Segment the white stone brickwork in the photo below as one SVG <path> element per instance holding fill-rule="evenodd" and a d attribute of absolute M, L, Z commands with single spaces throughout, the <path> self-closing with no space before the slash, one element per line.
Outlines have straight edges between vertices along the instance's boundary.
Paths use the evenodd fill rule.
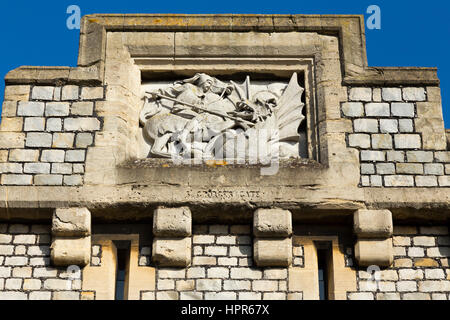
<path fill-rule="evenodd" d="M 72 85 L 66 85 L 61 87 L 45 86 L 23 86 L 7 86 L 5 93 L 14 92 L 24 92 L 21 96 L 5 94 L 5 101 L 3 105 L 1 125 L 2 137 L 0 144 L 0 165 L 1 185 L 51 185 L 78 186 L 83 184 L 87 147 L 94 146 L 95 132 L 101 130 L 103 120 L 95 115 L 95 102 L 104 98 L 104 87 L 83 87 Z"/>
<path fill-rule="evenodd" d="M 77 300 L 84 299 L 93 295 L 81 292 L 82 276 L 82 272 L 69 268 L 56 268 L 51 266 L 50 259 L 51 225 L 0 224 L 0 300 Z"/>
<path fill-rule="evenodd" d="M 394 227 L 393 243 L 394 247 L 394 264 L 389 268 L 380 270 L 379 276 L 375 276 L 372 272 L 360 269 L 357 275 L 359 292 L 349 293 L 348 298 L 352 300 L 366 299 L 371 300 L 450 300 L 450 270 L 449 266 L 450 252 L 450 238 L 447 227 L 439 226 L 424 227 L 408 226 Z M 376 278 L 380 281 L 372 281 Z"/>
<path fill-rule="evenodd" d="M 302 299 L 302 292 L 288 292 L 288 268 L 257 268 L 253 263 L 252 230 L 251 225 L 195 225 L 193 229 L 192 260 L 191 266 L 187 268 L 157 268 L 156 291 L 141 292 L 142 299 L 159 300 L 177 299 L 184 300 L 212 300 L 216 299 L 239 300 L 259 300 L 264 299 L 275 300 Z M 294 264 L 303 265 L 303 251 L 301 247 L 294 247 Z"/>
<path fill-rule="evenodd" d="M 349 101 L 342 104 L 342 116 L 353 119 L 353 132 L 347 134 L 347 146 L 360 150 L 360 159 L 361 187 L 450 187 L 450 151 L 437 149 L 433 150 L 425 146 L 423 128 L 417 126 L 418 122 L 418 104 L 428 102 L 427 89 L 419 86 L 411 88 L 349 88 Z"/>

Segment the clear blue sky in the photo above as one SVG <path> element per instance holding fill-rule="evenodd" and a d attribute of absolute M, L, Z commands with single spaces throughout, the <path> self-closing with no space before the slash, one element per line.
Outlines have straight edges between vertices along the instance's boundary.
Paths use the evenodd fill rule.
<path fill-rule="evenodd" d="M 176 0 L 156 1 L 136 1 L 132 0 L 120 1 L 111 0 L 107 1 L 98 0 L 44 1 L 3 0 L 0 4 L 0 29 L 2 46 L 0 52 L 0 77 L 3 79 L 7 72 L 22 65 L 59 66 L 76 66 L 78 51 L 79 31 L 66 29 L 66 10 L 69 5 L 78 5 L 81 9 L 82 15 L 96 13 L 249 13 L 272 14 L 364 14 L 369 5 L 378 5 L 381 9 L 381 30 L 366 30 L 367 40 L 368 61 L 370 66 L 411 66 L 438 67 L 438 75 L 441 81 L 445 126 L 450 129 L 450 1 L 439 0 L 417 1 L 383 1 L 379 0 L 327 1 L 315 0 L 311 1 L 265 0 L 252 1 L 234 0 L 212 1 L 197 0 L 183 1 Z M 0 81 L 0 101 L 3 100 L 4 81 Z"/>

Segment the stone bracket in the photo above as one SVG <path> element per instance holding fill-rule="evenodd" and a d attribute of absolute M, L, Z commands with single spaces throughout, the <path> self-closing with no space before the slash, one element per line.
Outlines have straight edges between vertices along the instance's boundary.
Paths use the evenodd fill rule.
<path fill-rule="evenodd" d="M 152 259 L 154 263 L 161 267 L 188 267 L 191 263 L 192 224 L 192 215 L 189 207 L 180 207 L 178 208 L 157 208 L 154 213 L 153 220 L 153 233 L 154 237 L 153 242 Z"/>
<path fill-rule="evenodd" d="M 292 216 L 290 211 L 279 209 L 259 209 L 254 212 L 253 231 L 255 237 L 254 242 L 254 258 L 255 264 L 259 267 L 289 267 L 292 263 Z"/>
<path fill-rule="evenodd" d="M 76 265 L 83 267 L 89 264 L 91 252 L 91 212 L 86 208 L 58 208 L 53 211 L 52 226 L 51 261 L 54 266 L 65 266 Z"/>
<path fill-rule="evenodd" d="M 355 245 L 355 256 L 360 266 L 368 266 L 375 265 L 381 267 L 389 267 L 393 262 L 393 246 L 392 242 L 393 224 L 392 213 L 388 210 L 359 210 L 354 212 L 354 221 L 353 230 L 358 239 Z"/>

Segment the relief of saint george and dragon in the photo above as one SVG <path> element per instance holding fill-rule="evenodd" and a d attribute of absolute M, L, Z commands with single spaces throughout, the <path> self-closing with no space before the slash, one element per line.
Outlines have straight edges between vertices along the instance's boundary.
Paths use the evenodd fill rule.
<path fill-rule="evenodd" d="M 161 86 L 157 89 L 153 86 L 151 91 L 145 91 L 144 105 L 140 113 L 140 122 L 144 139 L 149 147 L 148 158 L 177 158 L 206 160 L 217 159 L 236 159 L 245 160 L 253 157 L 264 158 L 298 158 L 301 140 L 299 128 L 305 118 L 303 111 L 305 105 L 302 101 L 303 89 L 298 83 L 297 73 L 293 73 L 289 82 L 265 82 L 257 81 L 253 85 L 249 75 L 242 84 L 231 81 L 223 81 L 203 73 L 197 73 L 193 77 Z"/>

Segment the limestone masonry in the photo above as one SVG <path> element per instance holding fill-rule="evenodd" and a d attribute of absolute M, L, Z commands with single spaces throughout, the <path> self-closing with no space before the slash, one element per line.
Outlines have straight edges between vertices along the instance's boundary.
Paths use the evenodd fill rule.
<path fill-rule="evenodd" d="M 82 19 L 78 67 L 21 67 L 7 73 L 0 129 L 0 299 L 79 300 L 130 299 L 135 300 L 199 299 L 340 300 L 450 300 L 450 132 L 444 126 L 437 68 L 375 68 L 367 65 L 363 15 L 151 15 L 88 15 Z M 268 157 L 259 157 L 266 147 Z"/>

